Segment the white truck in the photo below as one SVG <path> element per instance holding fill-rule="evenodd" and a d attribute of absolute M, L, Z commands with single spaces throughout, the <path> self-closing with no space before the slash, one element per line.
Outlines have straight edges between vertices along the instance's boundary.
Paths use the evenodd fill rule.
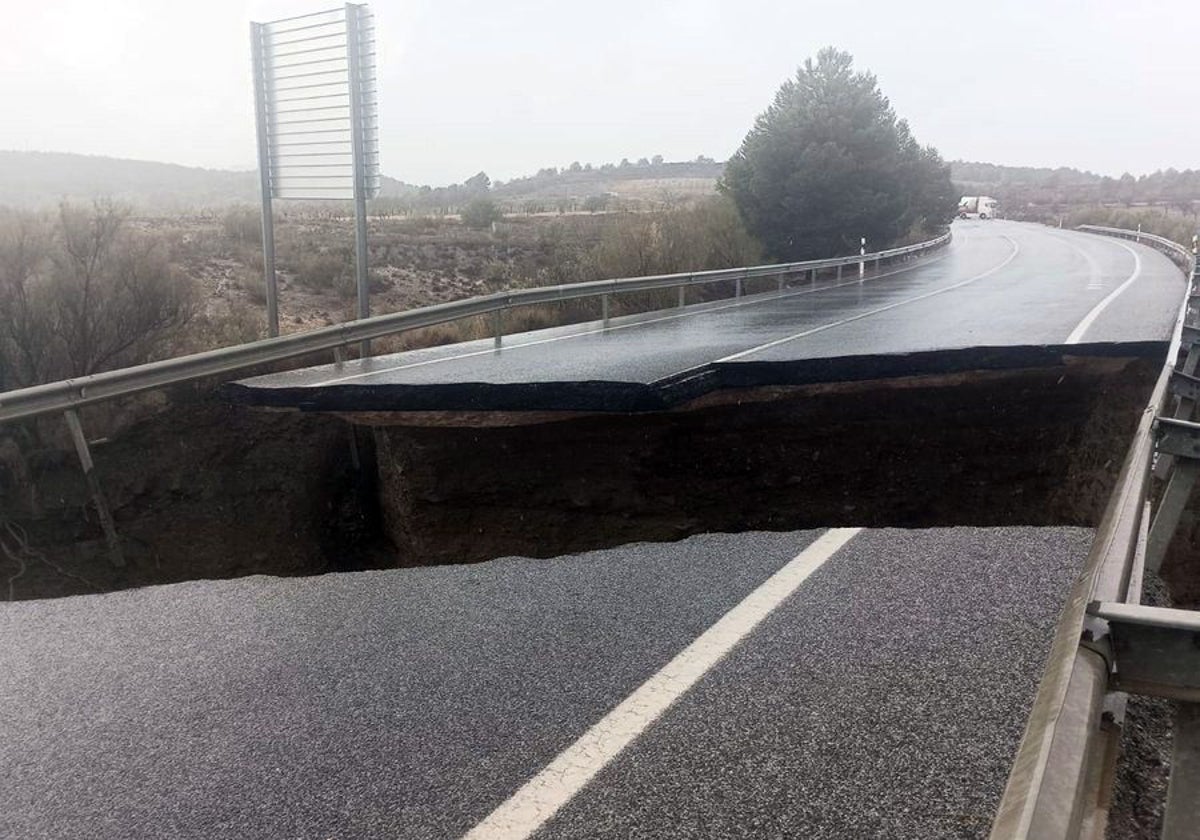
<path fill-rule="evenodd" d="M 997 201 L 991 197 L 983 196 L 965 196 L 960 199 L 957 212 L 958 219 L 979 219 L 983 220 L 995 218 Z"/>

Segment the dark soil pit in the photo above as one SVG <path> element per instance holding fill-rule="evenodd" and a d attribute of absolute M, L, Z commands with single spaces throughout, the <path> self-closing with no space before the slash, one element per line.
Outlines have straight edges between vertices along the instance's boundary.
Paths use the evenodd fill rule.
<path fill-rule="evenodd" d="M 1161 362 L 1140 358 L 1075 358 L 1043 368 L 722 391 L 667 412 L 601 415 L 458 415 L 473 427 L 402 425 L 448 421 L 431 415 L 358 414 L 356 438 L 364 469 L 356 472 L 351 463 L 350 424 L 332 415 L 252 409 L 201 399 L 176 404 L 95 449 L 97 468 L 130 562 L 126 569 L 112 567 L 74 455 L 65 451 L 31 464 L 40 511 L 31 506 L 29 489 L 0 485 L 0 509 L 29 545 L 24 572 L 12 580 L 14 598 L 44 597 L 196 579 L 258 574 L 313 574 L 340 570 L 479 561 L 502 555 L 550 556 L 629 542 L 674 540 L 698 532 L 853 525 L 915 527 L 946 525 L 1095 525 Z M 21 570 L 7 558 L 0 558 L 0 586 Z"/>
<path fill-rule="evenodd" d="M 373 414 L 359 419 L 376 425 L 384 528 L 408 563 L 474 562 L 508 554 L 550 556 L 640 540 L 671 540 L 702 531 L 778 530 L 845 525 L 915 527 L 958 525 L 1096 525 L 1160 364 L 1149 360 L 1077 359 L 1068 364 L 1045 369 L 965 374 L 719 393 L 679 410 L 654 414 L 589 416 L 558 422 L 486 428 L 408 427 L 404 415 Z"/>

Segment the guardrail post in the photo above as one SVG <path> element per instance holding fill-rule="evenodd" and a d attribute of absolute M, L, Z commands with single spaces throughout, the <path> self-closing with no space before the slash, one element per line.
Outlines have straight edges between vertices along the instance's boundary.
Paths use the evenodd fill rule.
<path fill-rule="evenodd" d="M 605 294 L 601 296 L 602 324 L 605 329 L 608 329 L 610 324 L 610 295 Z"/>
<path fill-rule="evenodd" d="M 743 295 L 743 277 L 738 277 L 735 281 L 735 298 L 741 298 Z"/>
<path fill-rule="evenodd" d="M 1183 364 L 1171 381 L 1173 385 L 1180 378 L 1177 374 L 1182 373 L 1182 378 L 1185 383 L 1196 375 L 1197 368 L 1200 364 L 1200 335 L 1197 335 L 1198 330 L 1185 324 L 1182 331 L 1182 340 L 1188 347 Z M 1195 412 L 1196 398 L 1191 393 L 1178 393 L 1173 418 L 1191 422 Z M 1176 458 L 1170 453 L 1160 453 L 1153 467 L 1153 476 L 1165 482 L 1169 477 Z"/>
<path fill-rule="evenodd" d="M 1147 569 L 1157 572 L 1178 526 L 1185 508 L 1200 474 L 1200 461 L 1195 454 L 1195 425 L 1182 421 L 1168 420 L 1160 417 L 1156 422 L 1155 429 L 1158 439 L 1156 449 L 1160 456 L 1171 455 L 1175 459 L 1166 487 L 1158 504 L 1150 529 L 1146 547 L 1145 565 Z"/>
<path fill-rule="evenodd" d="M 839 283 L 843 279 L 843 265 L 837 265 L 837 271 L 836 278 Z"/>
<path fill-rule="evenodd" d="M 862 281 L 865 275 L 866 237 L 860 237 L 860 260 L 858 264 L 859 272 L 859 280 Z"/>
<path fill-rule="evenodd" d="M 502 345 L 502 309 L 497 309 L 492 312 L 492 322 L 494 338 L 494 345 L 495 349 L 500 349 Z"/>
<path fill-rule="evenodd" d="M 817 282 L 817 276 L 818 270 L 815 268 L 813 268 L 810 273 L 810 285 L 815 287 Z"/>
<path fill-rule="evenodd" d="M 777 291 L 781 294 L 784 290 L 785 284 L 785 275 L 782 273 L 778 275 L 777 282 Z"/>
<path fill-rule="evenodd" d="M 1181 702 L 1176 707 L 1174 731 L 1174 741 L 1166 804 L 1164 813 L 1163 840 L 1186 840 L 1195 836 L 1196 827 L 1200 820 L 1200 757 L 1200 703 Z"/>
<path fill-rule="evenodd" d="M 685 307 L 686 303 L 686 285 L 680 285 L 678 288 L 678 307 L 681 308 Z"/>
<path fill-rule="evenodd" d="M 94 470 L 94 464 L 78 413 L 74 408 L 65 410 L 64 414 L 92 499 L 97 511 L 105 537 L 111 560 L 114 566 L 121 567 L 125 566 L 125 560 L 113 518 Z"/>

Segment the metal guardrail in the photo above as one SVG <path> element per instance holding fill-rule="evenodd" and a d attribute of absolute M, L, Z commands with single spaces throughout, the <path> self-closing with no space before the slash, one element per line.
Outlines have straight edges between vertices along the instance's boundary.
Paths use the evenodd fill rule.
<path fill-rule="evenodd" d="M 1082 231 L 1144 243 L 1161 251 L 1179 263 L 1182 270 L 1190 277 L 1194 269 L 1195 253 L 1184 246 L 1164 237 L 1139 231 L 1094 225 L 1080 225 L 1076 229 Z"/>
<path fill-rule="evenodd" d="M 1088 646 L 1092 636 L 1087 608 L 1092 601 L 1139 603 L 1146 538 L 1150 523 L 1148 499 L 1154 450 L 1153 427 L 1166 404 L 1173 367 L 1178 355 L 1189 303 L 1186 296 L 1178 314 L 1165 365 L 1141 418 L 1083 570 L 1071 590 L 1057 627 L 1039 688 L 991 830 L 991 840 L 1036 840 L 1103 837 L 1117 753 L 1125 697 L 1109 693 L 1107 664 L 1102 654 Z M 1163 237 L 1115 228 L 1082 225 L 1079 230 L 1138 241 L 1159 249 L 1178 262 L 1188 278 L 1190 291 L 1196 272 L 1196 257 L 1190 250 Z"/>
<path fill-rule="evenodd" d="M 921 254 L 944 246 L 952 240 L 950 232 L 929 241 L 873 253 L 811 261 L 709 271 L 605 280 L 509 291 L 358 320 L 319 329 L 87 376 L 0 393 L 0 423 L 70 410 L 119 397 L 242 370 L 323 351 L 330 351 L 415 329 L 486 314 L 495 316 L 497 346 L 500 342 L 500 318 L 506 309 L 591 297 L 602 297 L 604 322 L 608 321 L 608 295 L 679 288 L 681 306 L 686 287 L 733 280 L 739 297 L 745 280 L 778 277 L 781 286 L 789 275 L 870 263 Z"/>

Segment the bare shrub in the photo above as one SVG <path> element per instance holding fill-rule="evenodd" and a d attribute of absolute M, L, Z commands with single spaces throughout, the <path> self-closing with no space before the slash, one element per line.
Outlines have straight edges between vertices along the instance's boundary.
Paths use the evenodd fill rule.
<path fill-rule="evenodd" d="M 470 228 L 480 230 L 488 228 L 495 222 L 502 218 L 502 214 L 491 199 L 481 197 L 473 200 L 462 209 L 461 218 L 464 225 Z"/>
<path fill-rule="evenodd" d="M 5 210 L 0 216 L 0 387 L 21 387 L 145 362 L 169 353 L 172 334 L 194 317 L 196 297 L 194 284 L 174 269 L 163 242 L 127 229 L 128 210 L 111 202 L 98 202 L 89 208 L 64 203 L 53 217 Z"/>
<path fill-rule="evenodd" d="M 222 218 L 222 229 L 226 238 L 237 245 L 251 245 L 262 246 L 262 218 L 260 210 L 244 205 L 239 205 L 228 209 Z"/>
<path fill-rule="evenodd" d="M 266 305 L 266 289 L 264 276 L 261 271 L 256 272 L 250 269 L 239 267 L 234 273 L 232 278 L 234 286 L 246 293 L 250 300 L 259 305 Z"/>
<path fill-rule="evenodd" d="M 246 307 L 230 306 L 229 310 L 197 314 L 179 335 L 173 346 L 173 354 L 183 354 L 239 345 L 265 338 L 267 334 L 266 321 L 263 313 Z"/>
<path fill-rule="evenodd" d="M 490 327 L 488 321 L 483 318 L 476 317 L 453 321 L 413 330 L 379 339 L 373 342 L 373 352 L 378 355 L 463 342 L 490 336 Z"/>
<path fill-rule="evenodd" d="M 761 259 L 760 246 L 746 230 L 731 202 L 723 197 L 715 197 L 689 207 L 658 213 L 622 215 L 589 255 L 589 274 L 596 279 L 639 276 L 736 267 L 754 264 Z"/>
<path fill-rule="evenodd" d="M 304 254 L 296 264 L 295 278 L 297 283 L 306 288 L 317 291 L 335 289 L 349 276 L 353 284 L 352 271 L 349 254 L 343 251 L 326 250 L 320 252 Z"/>

